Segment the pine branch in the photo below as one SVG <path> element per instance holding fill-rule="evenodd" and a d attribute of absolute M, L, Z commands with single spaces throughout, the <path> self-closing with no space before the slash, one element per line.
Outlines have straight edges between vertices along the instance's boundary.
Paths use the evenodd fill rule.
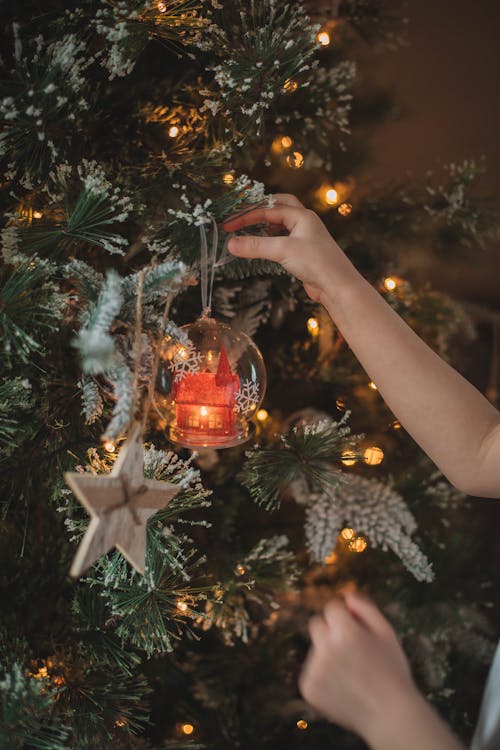
<path fill-rule="evenodd" d="M 27 746 L 41 750 L 69 750 L 69 726 L 54 726 L 53 715 L 56 701 L 60 696 L 61 691 L 50 684 L 49 680 L 37 678 L 26 673 L 21 665 L 17 662 L 4 671 L 0 684 L 1 710 L 0 731 L 0 745 L 7 750 L 16 750 L 21 747 Z"/>
<path fill-rule="evenodd" d="M 343 451 L 352 451 L 360 436 L 351 436 L 349 427 L 345 425 L 348 414 L 339 422 L 325 421 L 299 429 L 295 429 L 286 435 L 280 435 L 281 447 L 264 449 L 247 452 L 247 460 L 240 475 L 241 481 L 249 490 L 253 500 L 268 510 L 279 507 L 279 495 L 293 480 L 304 479 L 311 485 L 311 491 L 334 488 L 342 479 L 342 473 L 332 463 L 341 460 Z"/>
<path fill-rule="evenodd" d="M 0 338 L 2 342 L 3 354 L 9 366 L 13 366 L 16 361 L 29 362 L 34 353 L 40 353 L 43 348 L 43 340 L 48 332 L 56 331 L 59 325 L 58 321 L 62 305 L 62 298 L 51 278 L 54 269 L 50 264 L 35 257 L 22 262 L 14 268 L 3 266 L 0 270 Z"/>

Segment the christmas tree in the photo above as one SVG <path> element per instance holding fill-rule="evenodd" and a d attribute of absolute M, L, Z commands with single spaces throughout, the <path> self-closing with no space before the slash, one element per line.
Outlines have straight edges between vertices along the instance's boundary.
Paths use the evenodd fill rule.
<path fill-rule="evenodd" d="M 306 621 L 330 598 L 354 586 L 369 592 L 400 632 L 420 687 L 465 740 L 471 735 L 492 647 L 486 550 L 476 533 L 482 522 L 404 432 L 324 311 L 309 299 L 300 285 L 274 263 L 229 259 L 221 224 L 230 215 L 266 201 L 275 193 L 292 192 L 320 214 L 349 257 L 395 309 L 440 355 L 453 361 L 457 341 L 473 337 L 473 321 L 459 305 L 439 292 L 413 287 L 394 249 L 421 237 L 433 248 L 477 247 L 497 230 L 495 221 L 472 196 L 482 167 L 469 159 L 427 179 L 376 188 L 361 183 L 368 160 L 367 134 L 384 116 L 391 103 L 369 86 L 356 58 L 360 42 L 397 49 L 405 26 L 379 1 L 306 2 L 187 0 L 88 0 L 15 4 L 2 2 L 2 94 L 0 99 L 3 227 L 0 272 L 1 377 L 0 390 L 1 496 L 3 504 L 0 746 L 7 748 L 362 748 L 363 741 L 315 715 L 298 694 L 297 676 L 308 646 Z M 191 450 L 169 440 L 177 382 L 200 371 L 201 356 L 182 326 L 193 323 L 210 302 L 213 315 L 230 329 L 234 340 L 254 337 L 266 362 L 268 385 L 263 404 L 251 381 L 236 374 L 230 350 L 204 354 L 203 375 L 223 400 L 210 403 L 226 411 L 205 426 L 226 435 L 236 410 L 251 412 L 247 439 L 219 452 L 209 445 Z M 118 511 L 123 524 L 94 548 L 97 520 L 107 532 Z M 105 513 L 91 520 L 93 491 L 104 486 Z M 84 538 L 92 551 L 76 568 L 70 564 Z M 141 476 L 123 475 L 123 467 L 133 458 Z M 168 498 L 155 506 L 154 492 L 168 487 Z M 199 428 L 186 414 L 186 430 Z"/>

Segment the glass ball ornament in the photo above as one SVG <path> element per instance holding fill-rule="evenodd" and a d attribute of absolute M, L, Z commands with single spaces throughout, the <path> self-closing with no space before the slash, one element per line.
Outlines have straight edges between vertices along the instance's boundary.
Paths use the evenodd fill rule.
<path fill-rule="evenodd" d="M 266 371 L 261 353 L 250 337 L 241 332 L 235 332 L 227 325 L 207 316 L 203 316 L 194 323 L 184 326 L 180 329 L 184 335 L 182 339 L 166 338 L 161 345 L 161 358 L 156 386 L 155 401 L 157 410 L 167 423 L 169 439 L 182 446 L 190 448 L 223 448 L 237 445 L 250 439 L 256 430 L 252 418 L 257 412 L 265 394 L 266 382 Z"/>

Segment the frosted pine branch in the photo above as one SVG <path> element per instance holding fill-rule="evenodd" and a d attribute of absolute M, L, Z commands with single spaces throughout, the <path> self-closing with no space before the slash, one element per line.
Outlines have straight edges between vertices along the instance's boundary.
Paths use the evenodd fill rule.
<path fill-rule="evenodd" d="M 322 562 L 335 546 L 336 534 L 346 523 L 358 532 L 366 535 L 373 546 L 393 551 L 418 581 L 433 581 L 432 567 L 425 555 L 410 537 L 416 530 L 416 521 L 401 496 L 391 487 L 377 480 L 352 475 L 332 490 L 327 490 L 311 499 L 311 504 L 307 511 L 306 530 L 307 545 L 314 560 Z"/>

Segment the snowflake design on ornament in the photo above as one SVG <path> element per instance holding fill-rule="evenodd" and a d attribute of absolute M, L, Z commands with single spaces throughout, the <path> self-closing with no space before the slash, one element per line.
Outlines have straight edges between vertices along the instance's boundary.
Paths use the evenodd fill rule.
<path fill-rule="evenodd" d="M 196 350 L 194 345 L 189 339 L 186 343 L 179 347 L 169 364 L 170 369 L 174 372 L 174 380 L 181 380 L 185 375 L 200 372 L 200 364 L 203 358 L 202 354 Z"/>
<path fill-rule="evenodd" d="M 259 389 L 256 383 L 253 382 L 249 379 L 245 379 L 241 384 L 239 391 L 236 394 L 236 403 L 239 412 L 245 413 L 250 411 L 257 405 L 259 398 Z"/>

